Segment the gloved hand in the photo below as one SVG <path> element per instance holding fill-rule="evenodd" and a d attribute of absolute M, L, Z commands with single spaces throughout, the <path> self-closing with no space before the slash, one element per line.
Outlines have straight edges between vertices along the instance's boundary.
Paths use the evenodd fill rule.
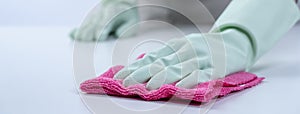
<path fill-rule="evenodd" d="M 224 75 L 216 75 L 215 77 L 211 77 L 213 71 L 215 67 L 221 67 L 226 68 L 226 74 L 234 73 L 235 72 L 245 70 L 251 59 L 252 55 L 251 45 L 249 40 L 246 35 L 239 31 L 234 29 L 230 30 L 227 30 L 221 33 L 197 34 L 193 34 L 186 36 L 186 38 L 175 39 L 168 42 L 166 46 L 156 51 L 151 52 L 146 54 L 143 59 L 139 60 L 132 64 L 126 67 L 116 74 L 115 79 L 124 79 L 123 84 L 126 86 L 132 85 L 140 83 L 148 82 L 146 86 L 149 89 L 157 89 L 164 84 L 172 83 L 178 81 L 180 81 L 175 85 L 179 87 L 190 88 L 200 83 L 208 81 L 213 79 L 218 78 L 224 77 Z M 217 62 L 212 59 L 212 53 L 218 56 L 223 58 L 225 57 L 228 64 L 219 66 L 214 65 L 213 62 Z M 210 50 L 211 48 L 210 44 L 213 45 L 220 45 L 220 49 Z M 223 37 L 225 46 L 225 51 L 222 46 L 223 40 L 220 38 Z"/>
<path fill-rule="evenodd" d="M 179 81 L 175 86 L 187 88 L 193 87 L 199 83 L 217 78 L 221 78 L 228 74 L 239 71 L 247 70 L 254 64 L 256 60 L 271 48 L 276 42 L 282 36 L 299 20 L 300 15 L 299 10 L 293 0 L 233 0 L 231 3 L 217 21 L 211 32 L 207 34 L 195 34 L 187 36 L 183 38 L 169 41 L 166 46 L 156 51 L 148 53 L 145 57 L 126 67 L 120 71 L 115 75 L 114 79 L 124 79 L 123 84 L 126 86 L 147 82 L 147 89 L 156 89 L 165 84 Z M 217 58 L 219 57 L 224 57 L 225 64 L 223 66 L 221 61 L 212 61 L 212 58 Z M 213 73 L 217 76 L 212 76 L 212 72 L 216 72 L 225 67 L 225 73 Z M 210 47 L 219 47 L 215 49 L 210 51 Z M 224 50 L 222 50 L 222 44 L 224 44 Z"/>
<path fill-rule="evenodd" d="M 104 0 L 96 6 L 87 16 L 80 26 L 80 27 L 72 31 L 70 37 L 76 40 L 85 41 L 102 41 L 107 39 L 109 35 L 113 35 L 116 37 L 120 37 L 123 32 L 131 26 L 137 23 L 139 19 L 137 8 L 131 8 L 135 6 L 136 6 L 137 2 L 136 0 Z M 131 33 L 126 32 L 125 37 L 131 36 L 135 34 L 134 30 L 130 31 Z"/>

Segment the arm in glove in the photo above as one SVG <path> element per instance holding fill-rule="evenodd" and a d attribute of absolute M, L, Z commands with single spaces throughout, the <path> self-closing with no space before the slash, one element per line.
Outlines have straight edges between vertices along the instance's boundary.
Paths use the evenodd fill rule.
<path fill-rule="evenodd" d="M 244 32 L 249 38 L 253 47 L 254 55 L 252 62 L 253 63 L 274 46 L 274 45 L 284 34 L 288 32 L 299 19 L 300 15 L 299 9 L 296 4 L 294 0 L 233 0 L 217 21 L 216 20 L 215 26 L 212 30 L 212 32 L 218 32 L 234 28 L 238 29 Z"/>
<path fill-rule="evenodd" d="M 113 35 L 117 37 L 120 37 L 124 31 L 130 27 L 138 22 L 138 13 L 137 8 L 131 8 L 133 7 L 137 4 L 137 0 L 104 0 L 100 3 L 90 12 L 89 13 L 80 26 L 80 27 L 72 31 L 71 36 L 72 39 L 83 41 L 101 41 L 106 40 L 109 35 Z M 134 31 L 129 31 L 133 33 L 126 33 L 125 37 L 130 36 L 134 34 Z"/>

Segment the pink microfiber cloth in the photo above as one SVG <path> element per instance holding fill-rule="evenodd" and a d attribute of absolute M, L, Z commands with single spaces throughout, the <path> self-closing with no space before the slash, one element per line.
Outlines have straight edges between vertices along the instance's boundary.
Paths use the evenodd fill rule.
<path fill-rule="evenodd" d="M 225 78 L 221 79 L 214 80 L 200 84 L 191 89 L 179 88 L 174 85 L 177 83 L 170 84 L 166 84 L 160 87 L 159 89 L 150 91 L 145 88 L 146 84 L 139 84 L 127 87 L 122 86 L 122 80 L 114 80 L 113 78 L 115 74 L 123 68 L 123 66 L 114 66 L 104 73 L 98 77 L 93 79 L 88 80 L 80 84 L 80 89 L 84 92 L 91 94 L 104 94 L 120 96 L 129 97 L 133 97 L 138 96 L 145 100 L 158 100 L 160 99 L 176 97 L 176 98 L 190 100 L 198 102 L 208 102 L 216 97 L 224 96 L 230 93 L 243 90 L 261 83 L 264 78 L 257 77 L 256 75 L 246 72 L 240 72 L 226 76 Z M 139 58 L 143 58 L 142 54 Z"/>

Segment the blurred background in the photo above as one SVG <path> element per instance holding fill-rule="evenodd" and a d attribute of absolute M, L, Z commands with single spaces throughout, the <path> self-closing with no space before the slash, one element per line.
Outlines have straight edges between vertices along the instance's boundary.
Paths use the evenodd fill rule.
<path fill-rule="evenodd" d="M 99 0 L 0 0 L 0 26 L 75 26 L 79 24 L 89 9 L 93 7 L 97 2 L 98 4 Z"/>
<path fill-rule="evenodd" d="M 100 0 L 0 0 L 0 26 L 70 26 L 72 27 L 78 25 L 84 17 L 89 10 L 91 8 L 97 4 Z M 201 0 L 204 4 L 207 3 L 208 7 L 212 5 L 222 4 L 224 4 L 224 1 L 231 1 L 229 0 Z M 216 9 L 221 7 L 215 6 Z M 213 12 L 213 9 L 209 9 Z M 217 15 L 220 12 L 216 12 Z"/>

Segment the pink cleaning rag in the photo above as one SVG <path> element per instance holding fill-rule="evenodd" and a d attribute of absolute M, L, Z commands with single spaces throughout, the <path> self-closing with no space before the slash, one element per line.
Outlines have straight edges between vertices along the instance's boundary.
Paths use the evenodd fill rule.
<path fill-rule="evenodd" d="M 84 92 L 90 94 L 104 94 L 120 96 L 127 97 L 131 97 L 138 96 L 145 100 L 157 100 L 161 99 L 174 97 L 182 99 L 190 100 L 198 102 L 208 102 L 214 98 L 227 95 L 230 93 L 243 90 L 250 87 L 254 86 L 262 82 L 263 78 L 247 72 L 240 72 L 226 76 L 225 78 L 221 79 L 214 80 L 199 84 L 191 89 L 179 88 L 174 85 L 177 83 L 170 84 L 166 84 L 160 87 L 159 89 L 150 91 L 145 88 L 146 84 L 139 84 L 127 87 L 122 86 L 122 80 L 114 80 L 113 78 L 115 74 L 123 68 L 123 66 L 114 66 L 104 73 L 98 77 L 93 79 L 88 80 L 80 84 L 80 89 Z M 142 54 L 139 58 L 143 58 Z"/>

